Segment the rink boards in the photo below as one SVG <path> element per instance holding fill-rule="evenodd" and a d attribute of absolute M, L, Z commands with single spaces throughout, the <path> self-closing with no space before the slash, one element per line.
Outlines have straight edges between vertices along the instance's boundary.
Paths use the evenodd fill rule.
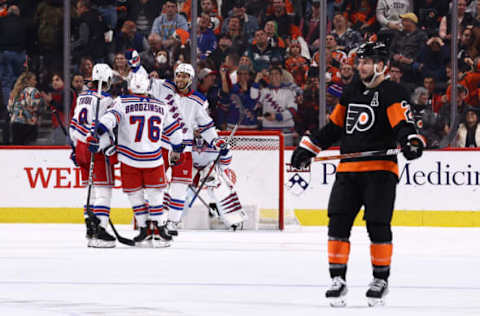
<path fill-rule="evenodd" d="M 397 191 L 396 209 L 393 225 L 418 226 L 480 226 L 480 198 L 478 190 L 480 186 L 480 151 L 443 150 L 425 152 L 424 156 L 418 160 L 407 162 L 399 155 L 400 180 Z M 82 221 L 82 207 L 86 199 L 85 189 L 80 186 L 80 172 L 72 164 L 68 158 L 70 150 L 56 147 L 30 147 L 25 149 L 2 147 L 0 151 L 0 162 L 3 167 L 3 180 L 1 184 L 0 215 L 0 222 L 36 222 L 40 223 L 59 222 L 77 223 Z M 288 164 L 292 152 L 288 149 L 285 153 L 284 178 L 284 200 L 287 213 L 293 213 L 302 225 L 325 225 L 327 221 L 326 210 L 330 189 L 334 181 L 337 161 L 314 162 L 310 169 L 300 173 L 291 169 Z M 278 189 L 279 173 L 261 163 L 272 165 L 279 162 L 272 153 L 248 151 L 234 153 L 232 165 L 238 178 L 237 190 L 242 203 L 257 204 L 263 215 L 275 217 L 278 209 Z M 117 181 L 117 187 L 114 191 L 112 202 L 112 216 L 115 221 L 121 223 L 130 223 L 132 215 L 128 201 L 119 188 L 121 181 Z M 335 155 L 338 151 L 324 151 L 322 155 Z"/>

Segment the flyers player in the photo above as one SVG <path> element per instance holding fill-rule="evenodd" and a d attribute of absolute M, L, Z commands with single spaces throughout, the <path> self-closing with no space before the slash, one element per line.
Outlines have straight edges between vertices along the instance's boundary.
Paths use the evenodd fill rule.
<path fill-rule="evenodd" d="M 121 163 L 122 190 L 127 194 L 141 232 L 133 240 L 140 245 L 145 242 L 149 242 L 149 228 L 147 224 L 147 218 L 151 221 L 153 232 L 153 246 L 164 247 L 170 245 L 171 237 L 166 234 L 165 225 L 166 220 L 163 208 L 163 192 L 167 185 L 162 154 L 162 135 L 168 136 L 170 140 L 172 149 L 171 159 L 177 162 L 183 149 L 182 142 L 183 138 L 179 122 L 173 118 L 165 103 L 148 96 L 147 92 L 150 82 L 147 76 L 141 73 L 135 73 L 129 82 L 130 95 L 121 96 L 115 100 L 114 104 L 99 121 L 98 131 L 99 139 L 88 136 L 89 150 L 96 152 L 99 148 L 102 149 L 103 139 L 113 135 L 113 130 L 118 126 L 118 142 L 117 146 L 118 158 Z"/>
<path fill-rule="evenodd" d="M 95 122 L 97 101 L 98 103 L 98 117 L 102 116 L 113 103 L 113 98 L 105 91 L 109 90 L 112 78 L 112 69 L 106 64 L 97 64 L 93 67 L 92 76 L 93 89 L 83 92 L 77 97 L 75 110 L 70 123 L 69 130 L 69 134 L 74 145 L 75 149 L 74 158 L 80 167 L 83 186 L 87 184 L 90 164 L 90 153 L 87 147 L 87 136 Z M 115 238 L 106 231 L 109 219 L 112 189 L 114 181 L 113 172 L 113 163 L 107 163 L 107 159 L 103 152 L 95 153 L 94 159 L 93 178 L 93 185 L 91 191 L 90 208 L 100 221 L 98 228 L 88 216 L 85 205 L 84 216 L 87 228 L 87 238 L 89 247 L 102 248 L 108 248 L 115 247 Z M 100 81 L 102 84 L 102 90 L 100 99 L 96 90 Z M 110 145 L 110 140 L 107 139 L 106 145 Z"/>
<path fill-rule="evenodd" d="M 178 235 L 177 226 L 183 214 L 188 187 L 192 182 L 192 170 L 193 166 L 192 157 L 192 149 L 194 136 L 193 129 L 198 128 L 203 139 L 215 149 L 225 149 L 227 145 L 225 140 L 218 137 L 213 120 L 207 113 L 208 103 L 204 95 L 191 89 L 191 85 L 195 74 L 193 67 L 190 64 L 182 63 L 175 68 L 175 77 L 174 82 L 167 80 L 153 80 L 151 87 L 151 94 L 158 99 L 167 102 L 170 106 L 170 111 L 174 117 L 180 122 L 183 134 L 183 144 L 185 147 L 180 162 L 172 166 L 172 177 L 169 189 L 169 196 L 166 195 L 166 201 L 164 204 L 168 205 L 169 210 L 167 226 L 167 230 L 170 235 L 174 236 Z M 165 146 L 163 154 L 164 158 L 168 157 L 168 149 L 170 146 L 168 138 L 164 138 L 164 142 Z M 166 159 L 165 164 L 168 170 L 169 163 Z"/>
<path fill-rule="evenodd" d="M 292 156 L 291 163 L 296 168 L 307 166 L 321 150 L 329 148 L 335 141 L 340 140 L 340 153 L 347 153 L 394 148 L 400 143 L 404 157 L 409 160 L 419 158 L 425 146 L 424 138 L 417 134 L 408 102 L 409 96 L 403 87 L 386 79 L 384 74 L 388 57 L 388 50 L 383 43 L 366 43 L 361 45 L 357 53 L 360 80 L 346 87 L 338 104 L 330 116 L 329 122 L 322 128 L 304 136 Z M 393 247 L 391 226 L 398 175 L 397 157 L 395 155 L 341 160 L 337 168 L 336 180 L 332 188 L 328 205 L 329 224 L 328 229 L 328 255 L 330 276 L 333 280 L 331 287 L 326 291 L 326 297 L 330 299 L 332 306 L 344 306 L 347 291 L 346 280 L 346 272 L 350 249 L 349 237 L 354 220 L 361 207 L 365 208 L 364 218 L 371 243 L 370 249 L 373 277 L 366 294 L 370 307 L 383 302 L 388 290 L 388 282 Z"/>

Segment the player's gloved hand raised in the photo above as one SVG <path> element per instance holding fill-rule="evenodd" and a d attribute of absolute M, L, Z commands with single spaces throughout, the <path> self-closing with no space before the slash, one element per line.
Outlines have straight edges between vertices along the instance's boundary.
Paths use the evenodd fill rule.
<path fill-rule="evenodd" d="M 220 150 L 220 155 L 224 155 L 228 154 L 229 148 L 228 144 L 225 139 L 218 137 L 219 138 L 215 138 L 212 142 L 214 147 L 218 150 Z"/>
<path fill-rule="evenodd" d="M 423 151 L 426 146 L 425 138 L 421 135 L 415 134 L 410 134 L 406 139 L 406 140 L 402 146 L 402 152 L 404 156 L 407 160 L 411 160 L 416 159 L 422 156 Z"/>
<path fill-rule="evenodd" d="M 315 157 L 321 150 L 321 149 L 312 142 L 309 136 L 303 136 L 300 143 L 294 151 L 291 157 L 291 164 L 294 168 L 299 169 L 308 167 L 311 163 L 311 159 Z"/>
<path fill-rule="evenodd" d="M 99 141 L 98 137 L 92 135 L 88 135 L 86 140 L 87 142 L 88 150 L 93 153 L 97 153 L 99 150 Z"/>

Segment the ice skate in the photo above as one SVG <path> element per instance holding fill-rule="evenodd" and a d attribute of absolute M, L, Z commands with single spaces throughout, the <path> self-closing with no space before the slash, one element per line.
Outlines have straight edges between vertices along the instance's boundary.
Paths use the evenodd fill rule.
<path fill-rule="evenodd" d="M 86 230 L 87 247 L 93 247 L 95 242 L 95 238 L 96 224 L 89 218 L 85 218 Z"/>
<path fill-rule="evenodd" d="M 139 234 L 135 237 L 132 239 L 135 241 L 135 245 L 139 247 L 152 247 L 151 240 L 148 240 L 148 233 L 149 227 L 147 226 L 143 227 L 139 227 Z"/>
<path fill-rule="evenodd" d="M 385 303 L 385 297 L 388 293 L 389 292 L 388 287 L 388 282 L 382 279 L 374 278 L 374 280 L 369 284 L 369 288 L 366 293 L 366 296 L 368 300 L 368 304 L 371 308 L 372 307 L 379 305 L 384 305 Z"/>
<path fill-rule="evenodd" d="M 115 240 L 116 242 L 116 238 L 108 233 L 103 226 L 99 226 L 98 225 L 97 230 L 96 238 L 92 239 L 94 241 L 93 242 L 91 247 L 98 248 L 114 248 L 116 245 Z"/>
<path fill-rule="evenodd" d="M 328 288 L 325 294 L 326 298 L 329 300 L 331 308 L 332 307 L 344 307 L 346 306 L 346 302 L 345 297 L 348 291 L 345 280 L 341 277 L 339 276 L 335 276 L 332 281 L 332 285 Z"/>
<path fill-rule="evenodd" d="M 177 223 L 172 221 L 168 220 L 166 224 L 166 231 L 168 235 L 173 236 L 178 236 L 178 234 Z"/>
<path fill-rule="evenodd" d="M 172 236 L 169 235 L 166 230 L 166 225 L 160 226 L 159 227 L 157 221 L 153 221 L 152 224 L 153 237 L 152 244 L 154 248 L 161 248 L 170 247 L 171 245 L 172 240 Z"/>

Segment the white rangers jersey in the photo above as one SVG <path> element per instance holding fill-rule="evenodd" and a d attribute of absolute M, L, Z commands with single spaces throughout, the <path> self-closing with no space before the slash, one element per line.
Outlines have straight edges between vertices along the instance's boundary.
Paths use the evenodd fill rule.
<path fill-rule="evenodd" d="M 159 166 L 163 164 L 162 151 L 162 133 L 169 137 L 173 147 L 178 151 L 181 147 L 182 135 L 179 122 L 172 117 L 165 103 L 152 98 L 134 95 L 122 96 L 116 99 L 113 105 L 100 120 L 98 124 L 103 124 L 111 135 L 114 128 L 118 125 L 118 140 L 117 149 L 119 161 L 133 167 L 142 168 L 151 168 Z"/>
<path fill-rule="evenodd" d="M 183 133 L 183 144 L 185 147 L 184 152 L 192 152 L 194 134 L 193 133 L 194 129 L 199 129 L 203 138 L 210 144 L 218 135 L 215 129 L 215 125 L 212 119 L 207 113 L 208 103 L 204 95 L 195 91 L 191 91 L 188 95 L 183 95 L 178 92 L 173 81 L 165 80 L 165 81 L 156 79 L 152 81 L 151 89 L 150 93 L 156 98 L 169 104 L 170 110 L 174 118 L 178 120 Z M 163 137 L 164 147 L 170 149 L 170 141 L 167 137 Z"/>
<path fill-rule="evenodd" d="M 292 88 L 285 84 L 282 84 L 279 88 L 271 87 L 267 87 L 260 89 L 258 84 L 254 83 L 250 91 L 251 97 L 252 98 L 262 105 L 263 114 L 271 113 L 275 116 L 275 120 L 271 121 L 264 119 L 263 122 L 263 128 L 270 130 L 281 130 L 284 132 L 293 132 L 293 128 L 295 124 L 294 119 L 297 110 L 297 106 L 295 98 L 295 92 Z"/>
<path fill-rule="evenodd" d="M 97 91 L 89 90 L 81 93 L 77 98 L 74 113 L 70 123 L 69 130 L 70 136 L 73 143 L 76 147 L 78 141 L 85 143 L 87 135 L 95 125 L 95 111 L 98 98 Z M 113 105 L 113 99 L 108 93 L 102 92 L 99 104 L 98 113 L 98 118 L 102 117 L 105 112 Z"/>
<path fill-rule="evenodd" d="M 212 163 L 218 158 L 219 150 L 215 149 L 213 146 L 209 145 L 201 139 L 201 140 L 196 139 L 193 147 L 192 154 L 193 164 L 195 168 L 200 169 L 204 168 Z M 229 168 L 231 164 L 232 158 L 231 151 L 227 151 L 229 152 L 225 155 L 221 155 L 218 164 L 221 170 Z"/>

